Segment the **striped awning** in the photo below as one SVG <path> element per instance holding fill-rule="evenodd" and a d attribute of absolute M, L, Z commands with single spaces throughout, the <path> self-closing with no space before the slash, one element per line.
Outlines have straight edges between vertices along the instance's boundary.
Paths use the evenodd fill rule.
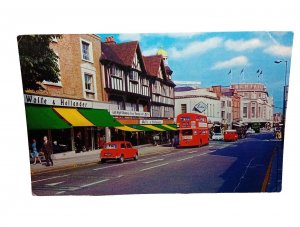
<path fill-rule="evenodd" d="M 155 126 L 153 125 L 142 125 L 142 126 L 153 130 L 154 131 L 167 131 L 163 129 Z"/>
<path fill-rule="evenodd" d="M 56 114 L 51 107 L 45 106 L 36 106 L 26 105 L 25 110 L 26 108 L 26 112 L 27 126 L 28 130 L 37 130 L 56 129 L 64 129 L 71 128 L 71 126 Z"/>
<path fill-rule="evenodd" d="M 94 126 L 94 124 L 92 123 L 83 116 L 77 109 L 71 108 L 67 108 L 55 107 L 57 108 L 53 108 L 58 114 L 73 126 Z"/>
<path fill-rule="evenodd" d="M 117 126 L 119 127 L 114 127 L 120 130 L 132 132 L 136 132 L 141 131 L 143 130 L 139 130 L 128 126 Z"/>

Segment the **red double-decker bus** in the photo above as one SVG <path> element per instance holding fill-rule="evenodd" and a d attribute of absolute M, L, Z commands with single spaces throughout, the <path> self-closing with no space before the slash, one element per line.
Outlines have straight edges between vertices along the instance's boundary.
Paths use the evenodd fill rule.
<path fill-rule="evenodd" d="M 209 144 L 209 131 L 207 121 L 207 117 L 204 115 L 193 113 L 182 113 L 184 114 L 179 114 L 177 117 L 177 125 L 179 133 L 179 146 L 181 147 L 185 147 L 200 146 Z"/>

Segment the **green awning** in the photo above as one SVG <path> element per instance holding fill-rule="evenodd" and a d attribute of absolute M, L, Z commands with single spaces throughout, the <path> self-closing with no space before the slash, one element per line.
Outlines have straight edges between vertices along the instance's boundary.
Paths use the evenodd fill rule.
<path fill-rule="evenodd" d="M 144 131 L 152 131 L 154 130 L 141 126 L 143 125 L 128 125 L 129 127 Z"/>
<path fill-rule="evenodd" d="M 177 124 L 167 124 L 168 126 L 174 128 L 174 130 L 177 130 Z"/>
<path fill-rule="evenodd" d="M 168 125 L 155 124 L 154 126 L 164 130 L 167 131 L 174 131 L 177 130 L 172 127 Z"/>
<path fill-rule="evenodd" d="M 51 107 L 43 106 L 35 106 L 27 105 L 25 106 L 26 112 L 27 126 L 28 130 L 35 130 L 56 129 L 63 129 L 70 128 L 72 127 L 68 124 L 55 113 Z"/>
<path fill-rule="evenodd" d="M 113 127 L 122 126 L 122 124 L 118 121 L 112 117 L 108 111 L 103 109 L 78 109 L 79 112 L 91 122 L 96 126 L 101 127 Z"/>

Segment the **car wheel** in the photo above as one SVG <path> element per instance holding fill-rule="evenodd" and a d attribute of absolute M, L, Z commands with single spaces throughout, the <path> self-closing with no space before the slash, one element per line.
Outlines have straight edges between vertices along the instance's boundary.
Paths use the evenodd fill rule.
<path fill-rule="evenodd" d="M 105 159 L 101 159 L 101 163 L 105 163 L 107 161 Z"/>
<path fill-rule="evenodd" d="M 134 157 L 134 160 L 138 160 L 138 153 L 136 153 Z"/>
<path fill-rule="evenodd" d="M 124 162 L 124 158 L 123 154 L 122 154 L 119 159 L 119 162 L 122 163 Z"/>

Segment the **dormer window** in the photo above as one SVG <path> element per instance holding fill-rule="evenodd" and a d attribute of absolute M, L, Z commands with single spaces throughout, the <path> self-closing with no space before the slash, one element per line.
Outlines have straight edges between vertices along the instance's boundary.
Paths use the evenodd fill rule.
<path fill-rule="evenodd" d="M 131 71 L 129 75 L 129 78 L 131 81 L 138 82 L 138 78 L 139 78 L 138 72 L 134 71 Z"/>

